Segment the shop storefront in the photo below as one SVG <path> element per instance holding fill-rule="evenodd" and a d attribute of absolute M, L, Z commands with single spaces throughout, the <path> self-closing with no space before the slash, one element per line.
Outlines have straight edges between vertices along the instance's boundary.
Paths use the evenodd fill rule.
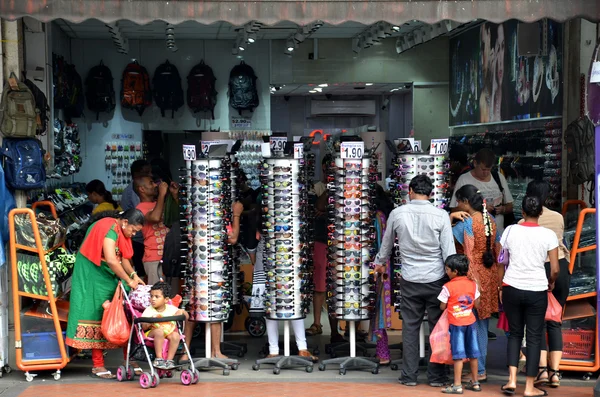
<path fill-rule="evenodd" d="M 551 1 L 349 1 L 266 1 L 244 2 L 179 0 L 158 2 L 141 0 L 35 1 L 1 2 L 0 15 L 6 21 L 17 20 L 25 45 L 10 47 L 24 59 L 20 66 L 49 99 L 49 132 L 41 138 L 46 148 L 54 147 L 53 160 L 57 187 L 100 179 L 118 200 L 130 181 L 129 166 L 140 157 L 166 159 L 174 176 L 183 165 L 181 146 L 194 143 L 198 152 L 208 150 L 210 145 L 244 139 L 241 158 L 251 186 L 259 187 L 257 150 L 264 136 L 277 135 L 291 141 L 296 137 L 313 136 L 317 142 L 325 142 L 328 135 L 360 135 L 367 145 L 378 145 L 379 179 L 386 179 L 393 155 L 384 142 L 412 137 L 427 152 L 432 139 L 448 137 L 450 145 L 462 145 L 470 156 L 483 147 L 494 147 L 515 202 L 515 216 L 529 180 L 544 178 L 553 186 L 550 208 L 560 211 L 568 198 L 587 200 L 593 194 L 569 185 L 563 135 L 568 125 L 577 117 L 574 108 L 586 112 L 585 100 L 580 108 L 580 94 L 586 91 L 590 61 L 585 42 L 590 35 L 597 39 L 595 23 L 600 19 L 600 4 L 594 0 Z M 181 104 L 161 110 L 155 97 L 126 108 L 123 101 L 124 81 L 130 68 L 148 75 L 148 95 L 165 63 L 179 74 Z M 597 342 L 598 321 L 594 315 L 581 315 L 597 309 L 598 262 L 589 251 L 573 270 L 581 299 L 573 297 L 569 332 L 580 328 L 584 317 Z M 256 103 L 243 111 L 232 107 L 230 78 L 241 63 L 251 67 Z M 101 66 L 111 75 L 115 106 L 92 107 L 89 80 L 93 69 Z M 214 95 L 209 104 L 194 108 L 190 103 L 191 82 L 200 66 L 206 64 L 214 75 Z M 71 224 L 84 224 L 85 192 L 74 189 L 76 197 L 66 203 L 55 190 L 49 198 L 55 197 Z M 563 369 L 594 372 L 600 369 L 599 348 L 595 342 L 588 356 L 564 359 Z M 589 235 L 589 219 L 578 227 L 576 220 L 567 235 L 581 247 Z M 314 145 L 318 163 L 326 143 Z M 600 176 L 600 157 L 596 155 L 596 171 Z M 580 70 L 587 80 L 580 86 Z M 233 326 L 243 330 L 243 321 Z M 4 67 L 4 75 L 14 71 Z"/>

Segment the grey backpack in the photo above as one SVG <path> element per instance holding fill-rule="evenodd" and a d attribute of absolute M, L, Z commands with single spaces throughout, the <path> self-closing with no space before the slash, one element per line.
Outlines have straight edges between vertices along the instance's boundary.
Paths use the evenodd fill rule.
<path fill-rule="evenodd" d="M 13 89 L 9 83 L 6 83 L 0 103 L 0 132 L 6 137 L 14 137 L 18 138 L 35 137 L 36 133 L 38 112 L 35 102 L 35 98 L 30 89 L 25 84 L 20 82 L 13 73 L 10 78 L 15 80 L 17 89 Z"/>

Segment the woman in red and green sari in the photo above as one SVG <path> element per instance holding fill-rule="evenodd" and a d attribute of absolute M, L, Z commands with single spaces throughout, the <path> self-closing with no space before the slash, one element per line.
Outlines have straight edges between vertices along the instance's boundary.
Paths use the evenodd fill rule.
<path fill-rule="evenodd" d="M 92 349 L 92 376 L 108 379 L 116 377 L 104 367 L 103 350 L 119 348 L 106 340 L 101 331 L 101 323 L 103 312 L 102 304 L 107 300 L 111 300 L 117 287 L 119 279 L 132 289 L 143 283 L 132 268 L 131 261 L 133 254 L 131 237 L 142 229 L 145 217 L 138 209 L 131 209 L 125 212 L 115 213 L 114 217 L 104 217 L 94 222 L 88 230 L 76 258 L 72 279 L 66 344 L 77 349 Z"/>

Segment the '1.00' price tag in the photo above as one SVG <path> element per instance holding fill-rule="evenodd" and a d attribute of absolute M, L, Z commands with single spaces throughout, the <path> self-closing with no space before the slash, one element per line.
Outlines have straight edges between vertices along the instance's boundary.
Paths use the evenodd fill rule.
<path fill-rule="evenodd" d="M 302 143 L 294 143 L 294 159 L 299 159 L 303 158 L 303 154 L 304 144 Z"/>
<path fill-rule="evenodd" d="M 196 149 L 195 145 L 183 145 L 183 156 L 184 160 L 188 160 L 192 161 L 196 160 Z"/>
<path fill-rule="evenodd" d="M 362 159 L 364 152 L 364 142 L 342 142 L 340 146 L 340 153 L 342 159 Z"/>
<path fill-rule="evenodd" d="M 446 154 L 446 153 L 448 149 L 448 139 L 446 138 L 444 139 L 432 139 L 431 142 L 430 151 L 429 155 L 439 155 Z"/>

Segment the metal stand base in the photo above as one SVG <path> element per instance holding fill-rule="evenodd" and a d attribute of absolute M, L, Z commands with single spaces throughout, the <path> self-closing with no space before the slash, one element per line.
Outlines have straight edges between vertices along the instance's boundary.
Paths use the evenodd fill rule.
<path fill-rule="evenodd" d="M 246 343 L 239 343 L 223 341 L 221 344 L 221 350 L 224 354 L 229 355 L 235 355 L 240 358 L 244 357 L 248 350 Z"/>
<path fill-rule="evenodd" d="M 198 359 L 194 359 L 194 364 L 195 368 L 199 370 L 204 369 L 223 368 L 223 375 L 227 377 L 230 373 L 230 369 L 237 370 L 239 366 L 239 362 L 237 360 L 233 359 L 206 358 L 200 358 Z"/>
<path fill-rule="evenodd" d="M 364 369 L 370 369 L 372 374 L 379 374 L 379 359 L 374 358 L 356 357 L 341 357 L 339 358 L 335 358 L 322 361 L 319 365 L 319 371 L 326 371 L 326 366 L 330 364 L 334 364 L 339 365 L 339 375 L 345 375 L 347 370 Z"/>
<path fill-rule="evenodd" d="M 331 358 L 336 358 L 339 353 L 345 351 L 349 351 L 350 347 L 350 342 L 346 341 L 345 342 L 341 342 L 329 344 L 325 344 L 325 352 L 330 355 Z M 377 345 L 369 343 L 356 342 L 356 348 L 361 351 L 362 355 L 365 356 L 368 354 L 368 349 L 375 349 Z"/>
<path fill-rule="evenodd" d="M 267 342 L 262 348 L 259 352 L 259 357 L 266 357 L 269 353 L 269 343 Z M 318 345 L 313 348 L 309 345 L 307 345 L 307 350 L 312 351 L 313 355 L 317 356 L 321 353 L 320 352 Z M 289 347 L 290 349 L 290 355 L 296 355 L 298 354 L 298 350 L 297 346 L 294 344 Z M 279 347 L 280 351 L 284 351 L 285 349 L 285 344 L 283 340 L 279 340 Z"/>
<path fill-rule="evenodd" d="M 277 375 L 279 374 L 281 369 L 285 369 L 294 368 L 304 367 L 306 372 L 309 373 L 313 372 L 313 363 L 310 358 L 306 357 L 296 356 L 276 356 L 278 357 L 267 358 L 256 360 L 256 362 L 253 366 L 252 369 L 256 371 L 260 369 L 260 365 L 265 364 L 274 364 L 273 373 Z"/>

